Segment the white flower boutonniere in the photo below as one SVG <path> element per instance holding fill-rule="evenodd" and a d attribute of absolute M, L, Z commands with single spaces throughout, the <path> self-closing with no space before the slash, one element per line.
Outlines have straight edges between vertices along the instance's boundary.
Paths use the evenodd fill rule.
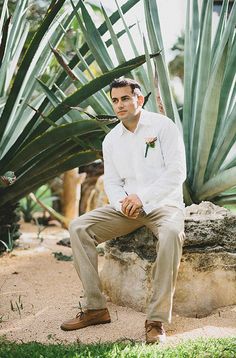
<path fill-rule="evenodd" d="M 150 137 L 145 139 L 146 144 L 145 157 L 146 158 L 147 156 L 149 147 L 151 148 L 155 148 L 155 142 L 157 141 L 157 137 Z"/>

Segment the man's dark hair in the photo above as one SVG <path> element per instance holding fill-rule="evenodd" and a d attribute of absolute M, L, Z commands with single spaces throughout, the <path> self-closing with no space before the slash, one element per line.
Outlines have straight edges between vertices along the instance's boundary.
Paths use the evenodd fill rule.
<path fill-rule="evenodd" d="M 126 78 L 122 78 L 124 79 L 118 78 L 120 79 L 114 79 L 112 83 L 110 85 L 110 95 L 113 88 L 117 88 L 129 86 L 131 87 L 132 93 L 134 93 L 138 95 L 141 95 L 141 88 L 140 84 L 136 81 L 132 79 Z"/>

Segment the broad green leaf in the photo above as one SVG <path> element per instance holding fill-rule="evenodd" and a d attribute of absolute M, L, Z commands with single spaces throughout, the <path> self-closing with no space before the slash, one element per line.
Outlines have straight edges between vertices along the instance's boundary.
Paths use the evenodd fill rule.
<path fill-rule="evenodd" d="M 123 12 L 122 7 L 120 7 L 117 0 L 115 0 L 119 15 L 122 21 L 124 27 L 132 49 L 134 54 L 136 57 L 140 55 L 139 54 L 137 50 L 137 47 L 133 39 L 133 37 L 130 31 L 129 27 L 126 22 L 124 17 L 124 13 Z M 148 83 L 148 78 L 146 74 L 146 73 L 142 67 L 141 67 L 134 71 L 135 76 L 139 81 L 143 88 L 144 88 L 145 92 L 149 92 Z M 129 74 L 129 78 L 133 78 L 133 74 Z M 141 36 L 140 41 L 142 38 Z"/>
<path fill-rule="evenodd" d="M 8 125 L 1 143 L 1 147 L 4 149 L 11 139 L 13 135 L 15 126 L 20 122 L 24 111 L 27 106 L 27 102 L 31 96 L 36 84 L 34 77 L 38 76 L 38 75 L 41 70 L 41 68 L 45 68 L 47 63 L 50 59 L 51 53 L 46 49 L 44 48 L 48 46 L 48 40 L 53 33 L 60 24 L 56 21 L 50 28 L 49 30 L 42 40 L 36 51 L 33 59 L 29 66 L 24 79 L 19 90 L 17 99 L 12 107 L 12 110 L 9 118 L 8 119 Z M 21 66 L 18 71 L 18 74 L 25 70 Z M 59 21 L 65 17 L 66 13 L 63 13 L 59 19 Z M 4 150 L 1 155 L 4 156 Z"/>
<path fill-rule="evenodd" d="M 59 165 L 55 165 L 54 169 L 50 168 L 50 170 L 44 173 L 44 176 L 38 176 L 37 181 L 35 178 L 31 179 L 28 175 L 23 178 L 15 183 L 14 186 L 7 187 L 4 194 L 4 198 L 1 200 L 0 207 L 12 201 L 17 202 L 21 198 L 33 191 L 51 179 L 68 170 L 87 164 L 91 163 L 97 159 L 97 152 L 86 151 L 88 152 L 82 152 L 74 154 L 67 158 Z"/>
<path fill-rule="evenodd" d="M 236 197 L 233 198 L 223 198 L 218 200 L 214 200 L 213 198 L 213 201 L 216 205 L 223 206 L 229 205 L 230 206 L 232 205 L 234 208 L 236 204 Z"/>
<path fill-rule="evenodd" d="M 7 38 L 8 37 L 9 25 L 11 18 L 9 17 L 5 22 L 3 28 L 1 40 L 0 45 L 0 68 L 2 65 L 2 63 L 4 56 L 6 48 Z"/>
<path fill-rule="evenodd" d="M 29 123 L 20 137 L 20 138 L 19 142 L 23 140 L 25 140 L 30 132 L 37 122 L 40 116 L 39 113 L 43 113 L 43 112 L 48 104 L 48 99 L 46 98 L 43 102 L 39 109 L 38 113 L 36 113 Z M 141 0 L 128 0 L 121 8 L 123 13 L 125 13 L 140 1 Z M 110 20 L 112 24 L 115 24 L 119 19 L 119 13 L 120 12 L 116 11 L 110 16 Z M 59 86 L 64 83 L 66 78 L 66 74 L 62 73 L 55 82 L 57 86 Z M 74 68 L 77 64 L 79 61 L 79 59 L 77 55 L 75 55 L 70 62 L 69 65 L 70 68 Z M 107 27 L 105 21 L 98 29 L 100 34 L 102 35 L 107 31 Z M 88 47 L 87 44 L 84 44 L 79 51 L 80 51 L 81 55 L 85 56 L 88 51 Z M 123 31 L 122 31 L 118 34 L 122 35 Z M 79 5 L 76 5 L 76 9 L 77 7 Z"/>
<path fill-rule="evenodd" d="M 201 189 L 197 192 L 197 196 L 200 201 L 208 199 L 208 200 L 218 195 L 224 191 L 233 187 L 236 185 L 236 167 L 229 169 L 222 172 L 221 172 L 209 180 L 204 184 L 202 185 Z"/>
<path fill-rule="evenodd" d="M 103 88 L 101 91 L 97 93 L 96 92 L 96 96 L 93 96 L 89 98 L 89 103 L 93 108 L 96 113 L 105 113 L 103 112 L 109 113 L 113 110 L 112 109 L 111 103 L 108 98 Z M 81 83 L 84 85 L 89 82 L 89 81 L 79 67 L 78 68 L 74 68 L 74 70 L 79 78 Z M 84 66 L 85 70 L 87 70 L 89 73 L 91 77 L 92 80 L 96 77 L 91 72 L 87 63 L 80 54 L 81 53 L 77 52 L 78 56 L 79 57 L 80 57 L 81 62 Z M 87 106 L 88 105 L 86 99 L 83 103 Z M 90 102 L 91 98 L 93 103 Z"/>
<path fill-rule="evenodd" d="M 54 108 L 62 102 L 54 92 L 50 89 L 39 79 L 37 79 L 38 82 L 43 91 L 46 95 L 53 106 Z M 63 119 L 64 123 L 61 124 L 70 123 L 72 122 L 72 121 L 69 115 L 65 115 L 60 119 Z M 77 120 L 83 119 L 79 112 L 77 115 Z M 57 127 L 54 122 L 52 122 L 52 126 Z"/>
<path fill-rule="evenodd" d="M 199 28 L 200 24 L 199 23 L 199 15 L 198 0 L 192 0 L 192 17 L 191 30 L 191 34 L 190 33 L 190 26 L 188 26 L 188 30 L 186 27 L 185 30 L 185 35 L 186 37 L 190 35 L 191 35 L 191 42 L 192 43 L 185 43 L 185 47 L 189 47 L 189 51 L 191 51 L 191 67 L 193 67 L 193 64 L 195 57 L 198 41 L 199 33 L 200 29 Z M 186 15 L 186 25 L 188 20 L 187 18 L 189 15 L 189 21 L 190 19 L 190 1 L 187 2 L 187 7 L 189 7 L 189 10 L 187 10 Z"/>
<path fill-rule="evenodd" d="M 201 123 L 199 134 L 199 140 L 198 149 L 195 166 L 195 172 L 193 185 L 197 190 L 201 187 L 203 183 L 210 151 L 213 140 L 215 130 L 217 121 L 219 101 L 221 90 L 225 64 L 227 48 L 225 50 L 221 59 L 221 60 L 216 67 L 210 78 L 209 84 L 206 92 L 203 104 Z"/>
<path fill-rule="evenodd" d="M 146 23 L 148 31 L 148 34 L 152 52 L 155 53 L 162 51 L 160 56 L 154 60 L 158 76 L 161 96 L 164 106 L 166 115 L 173 120 L 175 120 L 175 115 L 172 101 L 173 99 L 170 88 L 168 69 L 164 61 L 163 48 L 159 47 L 163 44 L 159 43 L 160 39 L 157 36 L 155 31 L 154 14 L 151 13 L 151 8 L 153 12 L 155 9 L 155 19 L 158 23 L 158 11 L 156 6 L 149 0 L 144 3 L 145 7 Z"/>
<path fill-rule="evenodd" d="M 221 166 L 224 160 L 235 142 L 236 138 L 236 102 L 233 109 L 231 113 L 227 119 L 224 129 L 221 134 L 214 146 L 214 149 L 207 168 L 207 173 L 206 178 L 209 179 L 209 177 L 215 175 Z"/>
<path fill-rule="evenodd" d="M 223 33 L 221 37 L 220 41 L 216 49 L 216 51 L 213 57 L 211 69 L 212 68 L 213 71 L 216 65 L 217 66 L 220 57 L 221 59 L 222 55 L 222 51 L 223 52 L 225 47 L 228 42 L 230 37 L 232 34 L 232 32 L 236 25 L 236 2 L 234 2 L 232 8 L 227 22 Z"/>
<path fill-rule="evenodd" d="M 71 14 L 65 18 L 67 14 L 65 11 L 61 16 L 59 16 L 56 23 L 51 26 L 45 37 L 44 35 L 43 42 L 44 44 L 41 43 L 36 52 L 38 57 L 40 56 L 36 66 L 32 67 L 32 63 L 31 62 L 32 71 L 28 70 L 29 80 L 25 79 L 24 86 L 22 83 L 21 89 L 23 89 L 23 98 L 20 104 L 14 117 L 14 124 L 9 129 L 7 134 L 5 134 L 5 138 L 1 145 L 3 149 L 2 155 L 6 161 L 8 160 L 4 154 L 8 149 L 5 149 L 11 147 L 10 151 L 6 153 L 9 158 L 15 151 L 19 149 L 22 144 L 35 124 L 35 119 L 37 120 L 36 115 L 29 121 L 30 117 L 26 117 L 28 103 L 37 83 L 35 79 L 43 70 L 47 65 L 51 59 L 52 55 L 48 49 L 48 45 L 47 42 L 49 38 L 53 46 L 57 46 L 57 45 L 61 40 L 63 33 L 59 26 L 62 20 L 63 29 L 67 29 L 71 22 L 73 18 L 72 14 Z M 15 132 L 18 128 L 18 126 L 20 131 Z M 18 70 L 21 71 L 21 66 Z M 9 125 L 10 118 L 7 124 Z M 15 138 L 17 134 L 18 139 Z M 34 58 L 35 60 L 36 56 L 35 54 Z M 43 112 L 39 110 L 39 113 Z M 27 122 L 29 124 L 26 126 Z"/>
<path fill-rule="evenodd" d="M 125 56 L 120 45 L 117 37 L 113 28 L 110 20 L 103 6 L 102 5 L 102 9 L 106 24 L 108 29 L 115 53 L 119 63 L 120 64 L 124 63 L 126 60 Z"/>
<path fill-rule="evenodd" d="M 190 161 L 190 145 L 189 141 L 190 133 L 190 129 L 191 107 L 192 103 L 191 92 L 191 87 L 193 60 L 193 56 L 191 50 L 190 24 L 190 1 L 187 1 L 186 17 L 185 30 L 185 38 L 184 61 L 184 93 L 183 116 L 183 133 L 186 151 L 187 166 L 189 169 Z M 195 39 L 191 42 L 195 44 Z M 193 3 L 197 3 L 194 0 Z M 196 33 L 197 28 L 194 32 Z"/>
<path fill-rule="evenodd" d="M 44 133 L 37 137 L 16 154 L 14 158 L 7 164 L 7 167 L 14 171 L 21 167 L 27 160 L 42 150 L 45 150 L 53 145 L 58 142 L 63 141 L 70 137 L 74 135 L 80 135 L 94 131 L 99 129 L 99 125 L 97 121 L 93 120 L 83 120 L 69 124 L 61 125 L 60 127 L 54 128 L 49 131 Z M 1 172 L 5 172 L 4 168 L 1 167 Z"/>
<path fill-rule="evenodd" d="M 95 93 L 105 86 L 110 84 L 114 79 L 121 76 L 137 67 L 141 65 L 145 62 L 145 56 L 140 56 L 136 58 L 131 60 L 130 60 L 123 64 L 93 80 L 86 85 L 79 89 L 60 104 L 50 113 L 49 117 L 52 121 L 56 122 L 58 119 L 69 111 L 71 107 L 76 106 Z M 44 130 L 48 126 L 45 127 L 42 123 L 40 130 Z M 158 54 L 152 55 L 150 56 L 153 57 L 158 56 Z"/>
<path fill-rule="evenodd" d="M 17 48 L 11 60 L 9 65 L 9 69 L 7 72 L 6 78 L 4 86 L 4 92 L 6 92 L 9 87 L 11 81 L 12 81 L 15 70 L 16 72 L 18 62 L 21 54 L 28 35 L 29 29 L 29 23 L 25 23 L 27 24 L 24 24 L 24 30 L 21 34 L 21 36 L 18 42 Z"/>
<path fill-rule="evenodd" d="M 86 8 L 81 0 L 80 1 L 80 6 L 82 11 L 82 15 L 83 21 L 81 19 L 78 13 L 79 12 L 75 12 L 79 25 L 82 31 L 89 48 L 93 55 L 102 72 L 106 72 L 112 68 L 112 62 L 108 53 L 106 47 L 104 43 L 89 14 Z M 70 0 L 73 7 L 75 7 L 72 0 Z M 84 25 L 83 23 L 84 20 Z"/>
<path fill-rule="evenodd" d="M 43 102 L 38 110 L 38 111 L 33 117 L 23 132 L 20 136 L 19 141 L 15 144 L 13 149 L 15 150 L 18 146 L 18 144 L 25 140 L 28 137 L 27 142 L 29 142 L 35 135 L 29 137 L 28 135 L 37 122 L 40 116 L 39 112 L 40 113 L 43 113 L 44 110 L 48 104 L 48 99 L 46 98 Z M 125 12 L 129 10 L 132 6 L 136 4 L 139 0 L 129 0 L 127 3 L 122 6 L 122 10 Z M 63 73 L 62 73 L 58 79 L 55 84 L 59 86 L 63 83 L 65 83 L 65 77 Z M 69 64 L 70 68 L 73 68 L 79 60 L 76 54 L 72 60 L 71 60 Z M 110 19 L 112 23 L 115 23 L 118 19 L 118 11 L 115 12 L 115 13 L 111 15 Z M 81 49 L 80 48 L 81 54 L 81 55 L 85 55 L 88 50 L 87 45 L 83 45 Z M 99 28 L 99 31 L 102 35 L 106 30 L 106 25 L 104 22 Z M 101 102 L 102 103 L 104 104 L 104 99 L 105 95 L 101 89 L 101 94 L 95 94 L 99 101 L 101 100 L 100 96 L 104 97 Z M 109 113 L 111 108 L 111 107 L 110 102 L 106 100 L 107 105 L 110 105 L 109 108 Z M 120 31 L 117 36 L 121 36 L 124 32 Z M 39 129 L 35 134 L 39 134 L 41 129 Z M 106 110 L 106 106 L 104 105 L 104 110 Z M 109 40 L 106 44 L 108 45 Z M 46 129 L 44 125 L 44 130 Z M 91 60 L 90 64 L 93 61 Z M 77 9 L 78 5 L 76 5 Z"/>
<path fill-rule="evenodd" d="M 5 19 L 7 16 L 7 10 L 8 0 L 4 0 L 3 2 L 1 15 L 0 20 L 0 33 L 2 33 L 3 26 Z"/>
<path fill-rule="evenodd" d="M 192 115 L 191 140 L 190 138 L 190 149 L 192 156 L 191 160 L 193 163 L 193 158 L 195 157 L 198 150 L 199 140 L 199 133 L 201 126 L 202 114 L 201 110 L 207 89 L 209 80 L 210 70 L 211 54 L 211 50 L 210 46 L 205 45 L 211 43 L 212 12 L 213 6 L 213 1 L 209 0 L 207 3 L 206 10 L 201 21 L 203 26 L 200 38 L 199 49 L 198 66 L 197 71 L 196 82 L 194 83 L 195 91 L 193 100 Z"/>
<path fill-rule="evenodd" d="M 154 81 L 155 76 L 154 75 L 152 68 L 152 66 L 147 45 L 145 38 L 143 38 L 145 53 L 146 61 L 147 65 L 147 69 L 149 80 L 150 89 L 152 93 L 151 92 L 152 101 L 155 105 L 154 110 L 155 112 L 160 113 L 157 102 L 157 96 Z"/>
<path fill-rule="evenodd" d="M 12 155 L 14 156 L 15 151 L 13 147 L 13 142 L 14 144 L 16 143 L 17 144 L 19 138 L 19 134 L 21 133 L 23 127 L 25 127 L 30 120 L 33 115 L 34 112 L 32 110 L 28 105 L 27 107 L 22 114 L 21 121 L 17 123 L 13 123 L 13 129 L 11 135 L 11 136 L 8 141 L 4 147 L 3 154 L 4 160 L 7 155 L 9 159 Z M 36 98 L 31 101 L 30 105 L 34 108 L 38 108 L 38 106 L 42 103 L 44 96 L 40 94 Z M 17 150 L 20 150 L 19 146 L 17 146 Z M 23 142 L 19 142 L 22 144 L 23 146 Z"/>
<path fill-rule="evenodd" d="M 124 14 L 128 11 L 140 1 L 141 0 L 128 0 L 125 4 L 121 6 L 122 11 Z M 115 24 L 119 19 L 119 13 L 117 9 L 110 17 L 109 17 L 112 24 Z M 105 34 L 107 30 L 107 26 L 105 20 L 101 26 L 99 26 L 98 30 L 101 36 Z M 77 55 L 75 55 L 72 59 L 69 64 L 70 68 L 74 68 L 78 63 L 79 59 Z M 82 49 L 79 50 L 82 56 L 85 56 L 89 50 L 89 49 L 86 43 L 80 48 Z M 65 74 L 61 74 L 57 80 L 56 82 L 58 86 L 64 82 L 65 78 Z"/>
<path fill-rule="evenodd" d="M 79 146 L 69 139 L 68 139 L 63 142 L 57 143 L 49 148 L 37 154 L 28 161 L 18 169 L 15 173 L 18 179 L 23 175 L 27 174 L 30 170 L 32 174 L 31 176 L 32 178 L 39 175 L 39 176 L 47 169 L 54 166 L 56 162 L 59 163 L 61 157 L 66 155 L 68 153 L 73 149 L 75 154 L 85 149 L 81 146 Z"/>
<path fill-rule="evenodd" d="M 212 59 L 213 59 L 221 38 L 224 30 L 227 19 L 228 11 L 229 0 L 224 0 L 223 3 L 221 10 L 220 16 L 214 40 L 212 48 Z"/>
<path fill-rule="evenodd" d="M 12 110 L 12 103 L 16 103 L 19 93 L 21 89 L 21 86 L 25 78 L 25 75 L 33 59 L 35 53 L 43 37 L 54 19 L 56 15 L 64 4 L 65 0 L 59 0 L 48 14 L 44 20 L 40 28 L 40 31 L 36 32 L 36 33 L 30 44 L 22 61 L 21 67 L 23 71 L 18 71 L 11 90 L 8 99 L 1 116 L 0 121 L 0 142 L 4 134 L 5 129 L 7 125 L 7 121 L 11 114 Z"/>
<path fill-rule="evenodd" d="M 229 109 L 229 105 L 231 97 L 235 102 L 235 93 L 233 89 L 235 85 L 235 79 L 236 57 L 236 39 L 235 37 L 234 42 L 230 55 L 230 57 L 228 60 L 227 65 L 225 69 L 224 79 L 223 81 L 220 99 L 219 105 L 218 124 L 219 133 L 216 133 L 216 140 L 220 134 L 222 131 L 226 123 L 227 113 Z"/>
<path fill-rule="evenodd" d="M 236 167 L 236 158 L 233 159 L 223 164 L 221 168 L 222 168 L 222 170 L 230 169 L 231 168 Z M 235 140 L 236 142 L 236 137 Z"/>
<path fill-rule="evenodd" d="M 149 33 L 153 35 L 150 38 L 150 42 L 152 47 L 155 48 L 160 48 L 158 49 L 163 51 L 162 52 L 163 59 L 165 59 L 163 50 L 164 48 L 162 37 L 161 27 L 160 25 L 159 14 L 156 1 L 147 1 L 145 5 L 148 5 L 145 9 L 150 17 L 151 17 L 151 21 L 147 22 L 148 28 L 151 32 Z"/>

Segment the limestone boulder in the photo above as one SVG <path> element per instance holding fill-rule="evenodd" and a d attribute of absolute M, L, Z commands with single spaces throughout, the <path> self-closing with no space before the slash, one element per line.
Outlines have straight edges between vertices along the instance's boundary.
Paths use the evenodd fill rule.
<path fill-rule="evenodd" d="M 236 216 L 225 209 L 208 202 L 204 202 L 199 205 L 192 205 L 186 209 L 186 216 L 185 229 L 186 237 L 183 248 L 183 254 L 180 267 L 174 300 L 174 312 L 186 316 L 199 317 L 207 315 L 219 307 L 235 304 L 236 300 Z M 144 312 L 152 292 L 151 269 L 156 257 L 157 238 L 147 229 L 143 227 L 128 235 L 107 242 L 105 248 L 105 261 L 101 275 L 102 284 L 105 292 L 110 298 L 112 302 L 130 307 Z"/>

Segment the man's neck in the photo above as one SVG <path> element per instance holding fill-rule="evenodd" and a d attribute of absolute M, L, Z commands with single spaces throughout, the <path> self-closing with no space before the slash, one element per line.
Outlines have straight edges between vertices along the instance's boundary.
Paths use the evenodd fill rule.
<path fill-rule="evenodd" d="M 131 119 L 125 120 L 127 121 L 123 121 L 122 123 L 126 129 L 132 132 L 134 132 L 136 130 L 141 114 L 141 110 L 136 116 Z"/>

